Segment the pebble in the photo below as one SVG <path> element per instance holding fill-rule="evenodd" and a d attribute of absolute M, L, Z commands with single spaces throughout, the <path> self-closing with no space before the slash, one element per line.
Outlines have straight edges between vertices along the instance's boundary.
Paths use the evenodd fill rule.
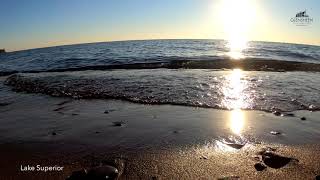
<path fill-rule="evenodd" d="M 300 119 L 304 121 L 305 119 L 306 121 L 306 117 L 301 117 Z"/>
<path fill-rule="evenodd" d="M 119 126 L 119 127 L 125 124 L 126 123 L 122 122 L 118 121 L 120 122 L 112 122 L 113 124 L 113 126 Z"/>
<path fill-rule="evenodd" d="M 270 134 L 275 135 L 280 135 L 281 133 L 277 131 L 270 131 Z"/>
<path fill-rule="evenodd" d="M 111 110 L 105 110 L 104 113 L 107 114 L 111 113 L 112 112 L 116 110 L 113 109 L 109 109 Z"/>
<path fill-rule="evenodd" d="M 266 166 L 261 163 L 256 163 L 254 166 L 257 171 L 262 171 L 267 168 Z"/>
<path fill-rule="evenodd" d="M 280 116 L 281 114 L 281 112 L 277 111 L 273 111 L 273 114 L 276 116 Z"/>
<path fill-rule="evenodd" d="M 0 105 L 1 106 L 7 106 L 11 104 L 12 103 L 8 103 L 4 102 L 5 103 L 1 102 Z"/>
<path fill-rule="evenodd" d="M 58 134 L 56 132 L 52 132 L 53 137 L 54 136 Z"/>
<path fill-rule="evenodd" d="M 296 116 L 292 113 L 285 113 L 281 114 L 281 116 L 293 117 Z"/>
<path fill-rule="evenodd" d="M 209 158 L 207 156 L 201 155 L 200 159 L 208 160 L 207 159 Z"/>

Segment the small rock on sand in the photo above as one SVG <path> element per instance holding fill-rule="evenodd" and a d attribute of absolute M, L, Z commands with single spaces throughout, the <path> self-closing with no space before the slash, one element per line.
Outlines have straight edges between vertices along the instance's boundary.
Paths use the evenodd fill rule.
<path fill-rule="evenodd" d="M 270 134 L 275 135 L 280 135 L 281 133 L 277 131 L 270 131 Z"/>
<path fill-rule="evenodd" d="M 306 120 L 306 117 L 302 117 L 300 118 L 302 121 Z"/>
<path fill-rule="evenodd" d="M 267 168 L 266 166 L 261 163 L 256 163 L 254 166 L 257 171 L 262 171 Z"/>
<path fill-rule="evenodd" d="M 11 104 L 11 103 L 4 102 L 0 102 L 0 106 L 7 106 Z"/>
<path fill-rule="evenodd" d="M 118 126 L 119 127 L 124 125 L 126 123 L 119 121 L 115 122 L 112 122 L 113 126 Z"/>
<path fill-rule="evenodd" d="M 296 116 L 292 113 L 284 113 L 282 114 L 281 115 L 281 116 L 288 117 L 292 117 Z"/>
<path fill-rule="evenodd" d="M 111 110 L 105 110 L 104 113 L 107 114 L 111 113 L 112 112 L 116 110 L 113 109 L 109 109 Z"/>
<path fill-rule="evenodd" d="M 262 154 L 262 159 L 264 163 L 265 164 L 270 167 L 273 168 L 277 169 L 282 167 L 288 164 L 292 159 L 293 158 L 286 157 L 276 154 L 272 152 L 267 151 Z"/>
<path fill-rule="evenodd" d="M 276 116 L 278 116 L 282 115 L 280 111 L 273 111 L 272 113 Z"/>
<path fill-rule="evenodd" d="M 50 133 L 54 136 L 58 134 L 55 132 Z"/>
<path fill-rule="evenodd" d="M 200 159 L 208 160 L 207 159 L 209 158 L 207 156 L 201 155 Z"/>

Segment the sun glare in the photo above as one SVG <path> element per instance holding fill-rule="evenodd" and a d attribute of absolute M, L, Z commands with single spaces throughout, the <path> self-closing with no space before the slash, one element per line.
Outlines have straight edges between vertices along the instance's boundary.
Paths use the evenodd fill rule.
<path fill-rule="evenodd" d="M 241 109 L 234 109 L 236 110 L 232 110 L 230 119 L 229 123 L 231 124 L 229 126 L 233 133 L 240 135 L 240 134 L 243 129 L 245 120 L 244 113 Z"/>
<path fill-rule="evenodd" d="M 223 23 L 224 31 L 228 41 L 227 46 L 230 49 L 228 54 L 231 58 L 238 59 L 242 58 L 242 52 L 246 47 L 250 31 L 254 22 L 256 12 L 255 11 L 255 6 L 253 0 L 222 0 L 219 10 L 220 10 L 220 19 Z"/>

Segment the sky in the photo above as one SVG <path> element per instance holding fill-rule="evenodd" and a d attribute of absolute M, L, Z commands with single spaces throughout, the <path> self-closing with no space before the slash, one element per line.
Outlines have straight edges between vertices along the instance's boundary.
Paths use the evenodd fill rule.
<path fill-rule="evenodd" d="M 70 44 L 124 40 L 151 39 L 231 39 L 235 42 L 240 42 L 253 40 L 260 41 L 271 41 L 320 45 L 320 1 L 316 0 L 202 0 L 78 0 L 0 0 L 0 49 L 4 48 L 9 51 Z M 313 20 L 308 26 L 298 26 L 290 21 L 297 13 L 305 10 Z"/>

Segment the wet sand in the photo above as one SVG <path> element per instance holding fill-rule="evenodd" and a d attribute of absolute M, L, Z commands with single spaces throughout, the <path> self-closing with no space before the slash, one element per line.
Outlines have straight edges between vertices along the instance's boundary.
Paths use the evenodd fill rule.
<path fill-rule="evenodd" d="M 296 111 L 286 116 L 277 116 L 271 113 L 256 111 L 240 111 L 240 112 L 168 105 L 147 105 L 111 100 L 77 100 L 66 98 L 56 98 L 38 94 L 27 94 L 8 91 L 7 87 L 1 87 L 2 103 L 0 107 L 0 166 L 1 172 L 0 179 L 65 179 L 75 171 L 100 166 L 110 165 L 117 168 L 119 172 L 119 179 L 216 179 L 220 178 L 261 179 L 313 179 L 320 174 L 320 144 L 320 123 L 319 118 L 320 112 Z M 20 172 L 20 165 L 57 165 L 65 167 L 62 172 Z M 279 161 L 268 154 L 263 153 L 265 152 L 282 156 Z M 260 165 L 255 168 L 256 163 Z"/>

